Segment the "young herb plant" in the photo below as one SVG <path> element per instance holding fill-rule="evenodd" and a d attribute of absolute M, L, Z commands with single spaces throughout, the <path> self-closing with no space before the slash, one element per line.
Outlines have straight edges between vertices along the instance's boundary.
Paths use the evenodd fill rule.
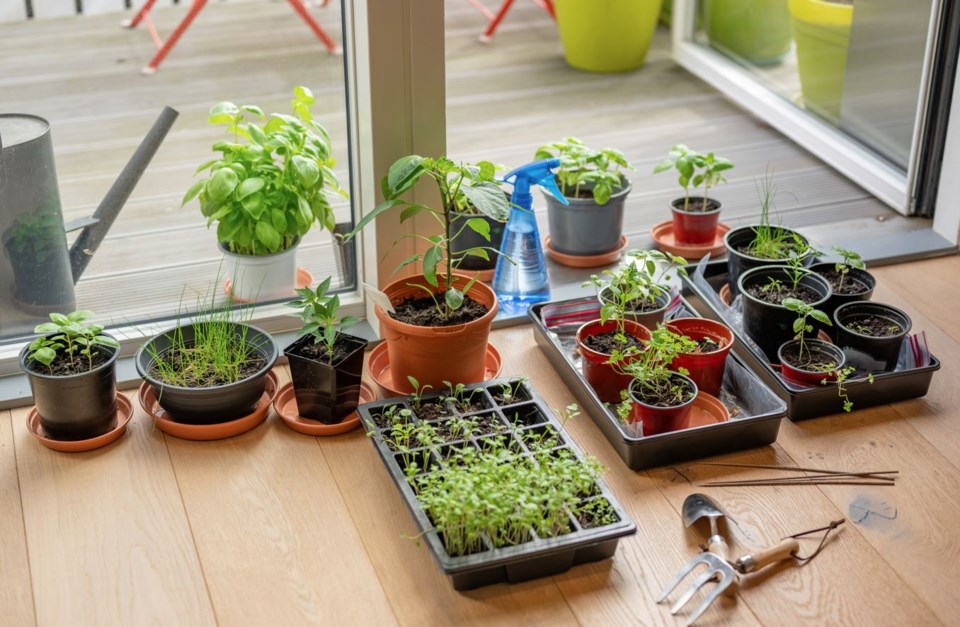
<path fill-rule="evenodd" d="M 416 409 L 420 409 L 422 405 L 422 399 L 423 395 L 433 388 L 431 385 L 425 385 L 421 387 L 420 383 L 415 377 L 408 375 L 407 379 L 415 391 L 412 395 L 414 407 Z"/>
<path fill-rule="evenodd" d="M 804 251 L 797 248 L 804 243 L 797 235 L 788 229 L 770 223 L 770 214 L 776 194 L 776 186 L 774 182 L 772 172 L 768 172 L 767 176 L 760 182 L 756 183 L 761 209 L 760 222 L 754 229 L 754 238 L 748 246 L 746 252 L 751 256 L 763 259 L 776 260 L 786 259 L 792 249 L 802 256 Z"/>
<path fill-rule="evenodd" d="M 313 117 L 311 109 L 316 100 L 307 87 L 296 87 L 291 104 L 294 116 L 274 112 L 268 119 L 260 107 L 222 102 L 211 108 L 208 119 L 212 125 L 224 125 L 234 141 L 219 141 L 213 144 L 213 150 L 222 153 L 220 157 L 201 164 L 196 174 L 209 170 L 210 176 L 193 184 L 183 198 L 182 205 L 198 197 L 201 211 L 207 219 L 207 227 L 217 222 L 217 237 L 233 254 L 266 255 L 288 249 L 316 223 L 333 232 L 335 225 L 334 211 L 327 198 L 331 194 L 347 197 L 347 193 L 339 185 L 332 169 L 334 162 L 329 134 Z"/>
<path fill-rule="evenodd" d="M 615 351 L 608 360 L 618 370 L 631 376 L 635 383 L 636 392 L 647 404 L 667 407 L 679 405 L 689 400 L 695 392 L 674 376 L 678 373 L 684 375 L 689 374 L 683 367 L 674 372 L 669 368 L 674 359 L 681 354 L 694 352 L 697 348 L 697 343 L 685 336 L 673 332 L 661 324 L 652 332 L 652 337 L 647 343 L 646 349 L 628 361 L 621 352 Z M 617 409 L 618 415 L 626 422 L 632 411 L 632 400 L 628 390 L 623 390 L 621 394 L 623 401 Z"/>
<path fill-rule="evenodd" d="M 655 166 L 653 173 L 659 173 L 673 169 L 679 174 L 678 182 L 684 190 L 684 201 L 683 210 L 688 212 L 690 199 L 690 187 L 696 188 L 702 185 L 704 209 L 706 211 L 710 188 L 726 180 L 721 173 L 734 167 L 730 160 L 716 155 L 712 152 L 702 154 L 689 148 L 681 143 L 672 147 L 666 159 Z"/>
<path fill-rule="evenodd" d="M 425 253 L 413 255 L 399 263 L 395 271 L 415 262 L 420 262 L 427 285 L 413 284 L 432 298 L 441 318 L 446 320 L 463 305 L 465 296 L 476 281 L 475 276 L 461 289 L 454 287 L 454 274 L 466 257 L 474 256 L 489 261 L 489 252 L 500 252 L 489 246 L 475 247 L 453 253 L 450 248 L 451 241 L 461 232 L 468 228 L 490 242 L 490 225 L 480 217 L 467 220 L 457 233 L 453 231 L 452 215 L 457 209 L 457 198 L 465 197 L 482 214 L 498 221 L 505 222 L 509 215 L 509 203 L 498 184 L 494 182 L 495 167 L 492 163 L 483 161 L 473 165 L 456 163 L 445 157 L 429 158 L 413 155 L 399 159 L 391 165 L 387 176 L 382 180 L 381 189 L 386 200 L 365 216 L 341 241 L 348 241 L 379 215 L 395 207 L 401 207 L 400 221 L 404 222 L 418 214 L 426 213 L 436 220 L 442 229 L 440 234 L 429 236 L 415 233 L 404 236 L 394 244 L 411 237 L 423 241 L 427 247 Z M 440 193 L 441 207 L 437 209 L 400 198 L 423 178 L 433 179 Z"/>
<path fill-rule="evenodd" d="M 85 372 L 94 369 L 94 360 L 99 348 L 119 349 L 119 343 L 113 338 L 103 334 L 103 325 L 84 322 L 94 315 L 90 310 L 78 310 L 68 314 L 54 313 L 49 314 L 50 321 L 36 326 L 34 332 L 42 335 L 31 342 L 28 349 L 28 359 L 35 361 L 44 366 L 53 374 L 53 362 L 59 358 L 64 361 L 64 365 L 73 372 Z"/>
<path fill-rule="evenodd" d="M 359 322 L 357 318 L 350 316 L 339 317 L 340 300 L 338 295 L 327 294 L 333 277 L 329 277 L 318 285 L 316 289 L 306 288 L 297 289 L 298 299 L 287 303 L 288 306 L 299 309 L 299 315 L 304 324 L 299 332 L 299 336 L 310 336 L 314 338 L 314 343 L 322 346 L 327 358 L 328 363 L 332 364 L 334 356 L 334 348 L 341 332 Z"/>
<path fill-rule="evenodd" d="M 837 246 L 832 249 L 837 255 L 841 257 L 841 261 L 835 264 L 835 269 L 839 276 L 839 279 L 836 288 L 837 293 L 841 292 L 844 281 L 852 269 L 864 270 L 866 266 L 859 254 L 854 251 Z"/>
<path fill-rule="evenodd" d="M 542 145 L 537 150 L 533 159 L 538 160 L 560 158 L 560 165 L 556 177 L 562 194 L 567 197 L 583 197 L 587 188 L 598 205 L 606 204 L 614 192 L 625 185 L 624 171 L 633 169 L 622 152 L 613 148 L 594 149 L 587 146 L 576 137 L 567 137 L 562 140 Z"/>
<path fill-rule="evenodd" d="M 798 299 L 792 298 L 785 298 L 782 303 L 785 308 L 798 314 L 793 324 L 793 330 L 795 334 L 795 338 L 798 342 L 798 358 L 801 362 L 796 365 L 802 368 L 806 365 L 803 355 L 806 351 L 808 363 L 812 355 L 805 343 L 806 334 L 813 332 L 814 326 L 807 320 L 810 318 L 828 326 L 832 326 L 832 322 L 825 312 L 816 309 L 810 305 Z"/>

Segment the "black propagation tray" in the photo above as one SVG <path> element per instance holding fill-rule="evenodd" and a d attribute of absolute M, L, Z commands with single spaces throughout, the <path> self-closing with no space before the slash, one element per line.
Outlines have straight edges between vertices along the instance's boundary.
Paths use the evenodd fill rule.
<path fill-rule="evenodd" d="M 719 290 L 728 281 L 727 261 L 706 261 L 687 267 L 688 277 L 683 279 L 685 293 L 689 290 L 689 298 L 711 318 L 723 322 L 732 328 L 736 338 L 735 351 L 760 375 L 787 404 L 787 415 L 794 421 L 841 413 L 843 402 L 835 385 L 816 387 L 797 386 L 785 381 L 771 365 L 760 349 L 750 341 L 740 327 L 730 322 L 721 308 L 728 309 L 720 300 Z M 845 350 L 849 363 L 858 368 L 845 383 L 846 393 L 853 404 L 853 410 L 924 396 L 928 391 L 934 372 L 940 369 L 942 363 L 931 354 L 929 364 L 922 367 L 874 373 L 874 382 L 870 383 L 866 377 L 868 371 L 860 366 L 863 362 L 854 351 Z M 695 277 L 698 267 L 702 269 L 706 285 Z"/>
<path fill-rule="evenodd" d="M 571 533 L 550 538 L 540 538 L 531 530 L 531 541 L 513 546 L 493 549 L 487 541 L 487 550 L 465 556 L 449 556 L 433 524 L 418 502 L 415 491 L 406 478 L 402 467 L 401 454 L 390 448 L 382 434 L 390 428 L 380 428 L 374 419 L 386 408 L 395 405 L 411 408 L 411 396 L 388 399 L 360 405 L 358 409 L 362 421 L 391 477 L 400 491 L 440 569 L 452 579 L 454 590 L 465 590 L 502 582 L 515 583 L 563 572 L 578 564 L 601 560 L 613 556 L 620 538 L 636 533 L 636 526 L 602 480 L 596 482 L 598 490 L 590 499 L 606 498 L 616 514 L 617 521 L 611 524 L 584 529 L 575 516 L 570 516 Z M 471 400 L 480 400 L 487 409 L 462 413 L 448 402 L 449 417 L 493 414 L 502 430 L 495 432 L 511 439 L 510 446 L 522 451 L 525 457 L 530 457 L 529 449 L 517 435 L 527 430 L 542 432 L 548 428 L 560 440 L 557 449 L 568 448 L 579 460 L 584 461 L 584 454 L 568 436 L 539 394 L 526 382 L 519 379 L 503 378 L 465 386 L 467 390 L 480 389 Z M 428 473 L 442 468 L 444 461 L 438 449 L 449 446 L 478 445 L 477 440 L 495 433 L 489 432 L 459 440 L 408 451 L 425 455 Z M 516 392 L 511 403 L 498 404 L 493 395 L 505 384 L 511 385 Z M 422 402 L 439 397 L 441 393 L 423 394 Z M 443 422 L 445 417 L 426 422 L 432 423 Z M 515 417 L 513 423 L 507 415 Z"/>
<path fill-rule="evenodd" d="M 772 444 L 776 439 L 786 407 L 782 400 L 732 352 L 727 357 L 720 399 L 731 412 L 731 420 L 671 432 L 645 436 L 634 427 L 621 422 L 614 409 L 606 407 L 581 374 L 580 357 L 575 338 L 576 331 L 595 308 L 596 312 L 590 319 L 599 318 L 599 303 L 595 297 L 532 305 L 529 311 L 536 340 L 569 388 L 629 468 L 638 470 Z M 543 312 L 551 307 L 577 309 L 581 313 L 568 323 L 545 323 Z M 668 313 L 667 318 L 698 316 L 697 311 L 682 298 Z"/>

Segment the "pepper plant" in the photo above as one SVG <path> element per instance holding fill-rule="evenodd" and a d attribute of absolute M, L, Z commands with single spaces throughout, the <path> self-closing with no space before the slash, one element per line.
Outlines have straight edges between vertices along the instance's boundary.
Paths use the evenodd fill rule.
<path fill-rule="evenodd" d="M 102 333 L 104 328 L 101 324 L 85 323 L 94 313 L 87 310 L 78 310 L 68 314 L 54 313 L 49 314 L 50 321 L 36 326 L 34 332 L 42 335 L 31 342 L 28 349 L 28 358 L 45 366 L 53 373 L 52 363 L 59 357 L 65 358 L 70 367 L 84 371 L 92 370 L 94 366 L 93 358 L 98 347 L 119 348 L 119 343 L 113 338 Z"/>
<path fill-rule="evenodd" d="M 217 223 L 217 237 L 232 253 L 248 255 L 268 255 L 290 248 L 316 224 L 331 231 L 335 228 L 334 212 L 328 199 L 331 194 L 347 198 L 347 192 L 340 187 L 332 168 L 335 164 L 328 132 L 314 118 L 311 110 L 315 99 L 308 87 L 295 87 L 291 105 L 294 115 L 274 113 L 268 118 L 258 106 L 220 102 L 210 109 L 208 120 L 213 125 L 224 125 L 232 140 L 213 143 L 213 150 L 222 155 L 201 165 L 196 174 L 209 170 L 210 176 L 194 183 L 185 194 L 182 205 L 198 197 L 201 211 L 207 219 L 207 227 Z"/>
<path fill-rule="evenodd" d="M 677 144 L 672 147 L 666 158 L 655 166 L 653 173 L 659 173 L 673 169 L 679 174 L 678 182 L 684 190 L 684 203 L 683 210 L 687 211 L 689 206 L 691 185 L 694 189 L 702 185 L 703 189 L 704 208 L 709 197 L 709 189 L 727 180 L 721 173 L 733 168 L 734 164 L 728 159 L 716 155 L 712 152 L 702 154 L 682 144 Z"/>
<path fill-rule="evenodd" d="M 450 248 L 451 241 L 467 227 L 490 242 L 490 226 L 483 218 L 471 218 L 454 232 L 452 213 L 457 211 L 457 198 L 465 195 L 479 212 L 502 223 L 508 219 L 510 205 L 499 186 L 494 182 L 495 166 L 484 160 L 474 165 L 466 163 L 458 164 L 445 157 L 433 158 L 411 155 L 402 158 L 393 163 L 381 184 L 382 193 L 386 200 L 365 216 L 342 240 L 347 242 L 384 211 L 401 207 L 400 221 L 404 222 L 421 213 L 427 214 L 437 221 L 443 231 L 439 235 L 426 235 L 415 233 L 404 235 L 394 246 L 405 238 L 415 238 L 427 244 L 426 252 L 412 255 L 398 264 L 397 270 L 415 262 L 421 262 L 426 285 L 413 283 L 432 298 L 440 315 L 445 320 L 463 304 L 465 295 L 477 280 L 475 276 L 461 290 L 453 286 L 454 274 L 466 257 L 473 256 L 490 261 L 489 252 L 500 252 L 489 246 L 475 247 L 453 253 Z M 432 179 L 440 191 L 441 208 L 434 208 L 401 198 L 423 178 Z M 438 291 L 442 292 L 442 298 L 438 298 Z"/>
<path fill-rule="evenodd" d="M 334 353 L 334 347 L 341 332 L 359 322 L 355 316 L 339 316 L 340 300 L 337 294 L 328 294 L 332 278 L 329 277 L 318 285 L 315 290 L 308 287 L 295 290 L 300 298 L 286 304 L 288 306 L 299 309 L 299 315 L 304 324 L 299 332 L 299 336 L 312 336 L 315 344 L 321 345 L 327 355 L 328 363 L 332 364 Z"/>
<path fill-rule="evenodd" d="M 540 146 L 535 153 L 534 160 L 560 158 L 560 166 L 556 175 L 562 195 L 569 197 L 580 197 L 582 188 L 592 186 L 592 196 L 599 205 L 607 204 L 615 189 L 624 187 L 624 171 L 633 169 L 623 153 L 613 148 L 595 149 L 589 147 L 576 137 L 568 137 L 561 140 Z"/>

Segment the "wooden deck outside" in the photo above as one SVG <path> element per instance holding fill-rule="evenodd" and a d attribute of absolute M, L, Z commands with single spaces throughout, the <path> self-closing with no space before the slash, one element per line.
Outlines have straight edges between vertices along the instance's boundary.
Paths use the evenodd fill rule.
<path fill-rule="evenodd" d="M 210 146 L 223 132 L 206 124 L 206 110 L 220 99 L 259 104 L 268 111 L 286 109 L 293 85 L 311 85 L 318 97 L 317 114 L 330 131 L 342 163 L 337 172 L 346 180 L 346 133 L 342 60 L 328 55 L 284 2 L 257 1 L 210 3 L 156 75 L 144 78 L 138 72 L 155 50 L 147 32 L 120 29 L 117 14 L 0 25 L 0 111 L 34 112 L 51 120 L 65 219 L 90 215 L 164 104 L 181 111 L 181 116 L 78 285 L 78 304 L 118 323 L 161 318 L 175 312 L 182 297 L 189 303 L 209 288 L 221 265 L 214 238 L 194 205 L 178 207 L 197 165 L 210 158 Z M 868 194 L 679 68 L 669 58 L 669 33 L 661 28 L 643 70 L 627 75 L 592 75 L 571 70 L 562 61 L 555 26 L 534 3 L 518 2 L 488 47 L 476 42 L 484 21 L 465 1 L 447 0 L 448 152 L 457 159 L 489 159 L 512 167 L 530 159 L 539 143 L 574 134 L 591 143 L 621 147 L 636 166 L 624 230 L 635 242 L 667 215 L 668 202 L 678 194 L 671 175 L 652 176 L 649 171 L 674 142 L 683 142 L 728 156 L 737 164 L 728 184 L 716 192 L 725 205 L 724 221 L 736 223 L 757 216 L 755 179 L 774 167 L 780 192 L 778 208 L 787 223 L 797 226 L 833 224 L 827 236 L 877 216 L 896 217 Z M 314 232 L 302 244 L 299 260 L 319 278 L 336 272 L 329 233 Z M 161 33 L 168 33 L 186 11 L 181 7 L 156 9 L 153 16 Z M 340 41 L 339 2 L 315 12 L 325 27 Z M 339 204 L 339 219 L 348 217 L 348 204 Z"/>
<path fill-rule="evenodd" d="M 9 627 L 74 625 L 431 625 L 683 625 L 653 600 L 663 585 L 697 550 L 698 537 L 681 526 L 679 508 L 688 493 L 706 490 L 729 510 L 733 554 L 759 548 L 784 536 L 843 518 L 848 520 L 819 557 L 806 566 L 781 565 L 747 579 L 736 599 L 717 602 L 698 625 L 955 625 L 960 623 L 960 548 L 954 523 L 960 516 L 960 397 L 954 368 L 960 359 L 960 322 L 943 314 L 960 306 L 954 278 L 960 270 L 960 256 L 878 269 L 876 299 L 905 309 L 945 365 L 925 398 L 796 423 L 784 422 L 776 445 L 717 458 L 713 461 L 901 471 L 896 487 L 832 486 L 697 488 L 698 483 L 724 476 L 723 470 L 689 463 L 642 472 L 629 471 L 586 415 L 567 424 L 570 437 L 609 468 L 606 481 L 640 527 L 637 535 L 624 539 L 613 559 L 574 568 L 565 574 L 515 585 L 500 584 L 462 593 L 454 591 L 425 548 L 412 541 L 415 525 L 371 443 L 360 430 L 332 438 L 311 438 L 291 432 L 276 415 L 246 435 L 218 442 L 189 442 L 162 435 L 139 407 L 126 436 L 106 449 L 77 455 L 59 454 L 41 447 L 25 430 L 26 409 L 0 413 L 0 617 Z M 491 339 L 504 354 L 504 375 L 526 374 L 552 407 L 563 407 L 574 400 L 525 326 L 496 331 Z M 817 540 L 803 540 L 803 552 L 812 552 Z"/>

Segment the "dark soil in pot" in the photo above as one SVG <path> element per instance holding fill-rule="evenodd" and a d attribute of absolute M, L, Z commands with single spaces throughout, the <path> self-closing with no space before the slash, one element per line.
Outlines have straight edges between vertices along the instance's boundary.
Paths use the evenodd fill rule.
<path fill-rule="evenodd" d="M 29 347 L 24 347 L 20 354 L 20 366 L 27 375 L 42 427 L 49 437 L 59 440 L 82 440 L 99 436 L 113 428 L 116 420 L 116 385 L 115 364 L 119 351 L 97 346 L 93 369 L 83 370 L 63 364 L 61 355 L 51 364 L 57 374 L 50 374 L 46 367 L 28 358 Z"/>
<path fill-rule="evenodd" d="M 706 203 L 702 197 L 691 197 L 685 207 L 683 198 L 677 199 L 672 202 L 672 207 L 678 211 L 689 213 L 703 213 L 715 211 L 721 208 L 721 203 L 713 199 L 706 199 Z"/>
<path fill-rule="evenodd" d="M 689 414 L 697 393 L 696 385 L 688 378 L 679 374 L 674 374 L 661 394 L 651 393 L 639 393 L 636 380 L 632 382 L 629 389 L 633 405 L 632 421 L 642 423 L 642 432 L 645 436 L 685 429 L 689 423 Z M 669 394 L 669 385 L 682 385 L 686 388 L 685 399 L 682 403 L 678 403 L 673 396 Z"/>
<path fill-rule="evenodd" d="M 757 257 L 750 253 L 750 245 L 755 240 L 757 225 L 749 225 L 730 230 L 724 237 L 724 243 L 727 250 L 727 258 L 730 289 L 734 298 L 739 292 L 739 277 L 746 271 L 756 267 L 776 265 L 786 265 L 788 259 L 786 255 L 780 259 Z M 808 245 L 808 240 L 797 232 L 785 227 L 776 227 L 787 233 L 797 235 L 803 243 Z M 812 255 L 808 255 L 805 261 L 805 265 L 812 263 L 813 259 Z"/>
<path fill-rule="evenodd" d="M 883 303 L 866 302 L 853 302 L 842 305 L 835 311 L 833 316 L 836 328 L 836 340 L 838 345 L 844 348 L 850 348 L 868 355 L 878 362 L 874 365 L 876 370 L 889 371 L 895 369 L 904 339 L 913 326 L 909 316 L 899 309 Z"/>
<path fill-rule="evenodd" d="M 810 269 L 827 280 L 833 290 L 829 300 L 820 308 L 831 318 L 838 307 L 849 302 L 856 302 L 869 301 L 872 297 L 877 280 L 867 270 L 851 269 L 841 282 L 840 273 L 836 271 L 836 263 L 824 262 L 812 265 Z M 836 325 L 825 329 L 832 339 L 836 340 Z"/>
<path fill-rule="evenodd" d="M 778 352 L 781 364 L 781 377 L 789 382 L 800 385 L 815 386 L 837 380 L 837 372 L 846 366 L 846 358 L 843 352 L 838 347 L 819 340 L 811 339 L 804 341 L 804 347 L 801 352 L 800 342 L 796 340 L 788 341 L 781 346 Z"/>
<path fill-rule="evenodd" d="M 425 401 L 418 405 L 414 405 L 413 408 L 415 415 L 422 420 L 428 421 L 451 416 L 453 413 L 444 401 L 439 400 Z"/>
<path fill-rule="evenodd" d="M 389 314 L 394 320 L 415 326 L 432 327 L 454 326 L 477 320 L 485 315 L 489 309 L 469 296 L 465 296 L 462 306 L 456 310 L 445 320 L 441 314 L 433 298 L 429 297 L 410 297 L 394 305 L 395 312 Z M 444 298 L 444 292 L 436 295 L 437 301 L 442 303 Z"/>
<path fill-rule="evenodd" d="M 367 341 L 341 332 L 333 346 L 332 355 L 325 344 L 316 342 L 313 336 L 302 337 L 284 350 L 289 362 L 299 416 L 319 421 L 325 424 L 338 424 L 354 412 L 359 400 L 364 351 Z"/>
<path fill-rule="evenodd" d="M 778 289 L 770 288 L 770 285 L 762 285 L 756 284 L 746 287 L 746 291 L 756 299 L 766 303 L 775 304 L 779 305 L 785 300 L 789 298 L 797 299 L 806 303 L 810 303 L 820 300 L 821 294 L 814 290 L 802 285 L 798 285 L 796 289 L 789 285 L 783 285 Z"/>
<path fill-rule="evenodd" d="M 189 369 L 189 357 L 187 353 L 192 349 L 188 346 L 185 351 L 180 349 L 173 349 L 165 351 L 159 356 L 162 360 L 178 371 L 183 372 L 188 379 L 187 387 L 194 388 L 201 388 L 216 387 L 232 383 L 236 380 L 223 378 L 211 371 L 198 372 Z M 241 379 L 250 377 L 262 369 L 266 362 L 265 356 L 257 354 L 253 354 L 240 366 L 239 371 Z M 161 379 L 155 366 L 150 372 L 155 378 Z"/>
<path fill-rule="evenodd" d="M 780 282 L 782 289 L 799 294 L 801 300 L 819 310 L 829 297 L 831 289 L 825 279 L 807 270 L 798 285 L 799 290 L 794 290 L 788 268 L 781 266 L 767 266 L 750 269 L 740 277 L 740 286 L 742 293 L 743 330 L 760 348 L 771 363 L 778 363 L 778 351 L 781 345 L 794 338 L 793 324 L 798 316 L 779 303 L 784 299 L 764 293 L 761 288 L 770 284 L 770 278 Z M 808 336 L 815 337 L 820 325 L 813 323 L 814 329 Z M 753 295 L 759 290 L 760 295 L 767 298 L 760 298 Z M 767 292 L 777 291 L 772 289 Z"/>
<path fill-rule="evenodd" d="M 600 334 L 591 336 L 585 339 L 585 345 L 596 352 L 608 355 L 612 354 L 614 350 L 618 350 L 622 351 L 629 347 L 635 347 L 642 350 L 644 346 L 640 339 L 629 334 L 625 334 L 626 340 L 626 344 L 621 344 L 617 337 L 618 333 L 614 330 Z"/>

